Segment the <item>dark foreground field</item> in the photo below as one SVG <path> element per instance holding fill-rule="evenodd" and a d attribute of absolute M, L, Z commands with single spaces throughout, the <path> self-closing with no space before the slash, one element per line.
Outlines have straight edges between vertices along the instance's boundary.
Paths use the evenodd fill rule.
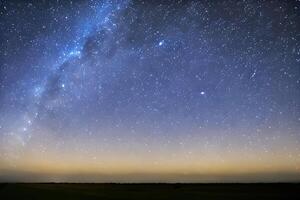
<path fill-rule="evenodd" d="M 137 199 L 141 200 L 148 199 L 188 199 L 186 200 L 195 199 L 271 199 L 300 199 L 300 184 L 60 184 L 45 183 L 41 184 L 0 184 L 0 200 L 9 199 L 85 199 Z"/>

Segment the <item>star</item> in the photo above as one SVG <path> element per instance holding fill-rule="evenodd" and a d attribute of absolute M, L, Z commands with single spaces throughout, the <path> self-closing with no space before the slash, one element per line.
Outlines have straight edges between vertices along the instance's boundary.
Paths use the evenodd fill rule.
<path fill-rule="evenodd" d="M 163 40 L 159 42 L 158 45 L 161 46 L 164 44 L 164 40 Z"/>

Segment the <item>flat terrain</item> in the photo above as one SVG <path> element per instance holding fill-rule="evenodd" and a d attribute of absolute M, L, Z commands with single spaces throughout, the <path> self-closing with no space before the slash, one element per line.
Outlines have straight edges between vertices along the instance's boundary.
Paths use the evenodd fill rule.
<path fill-rule="evenodd" d="M 188 200 L 193 199 L 264 199 L 300 199 L 300 184 L 63 184 L 47 183 L 35 184 L 31 183 L 25 184 L 4 184 L 0 184 L 0 200 L 9 199 L 65 199 L 112 199 L 137 199 L 141 200 L 148 199 L 184 199 Z"/>

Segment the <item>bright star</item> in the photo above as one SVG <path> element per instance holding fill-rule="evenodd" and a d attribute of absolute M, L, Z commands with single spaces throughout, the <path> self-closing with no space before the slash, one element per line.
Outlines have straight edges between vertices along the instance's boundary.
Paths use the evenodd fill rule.
<path fill-rule="evenodd" d="M 164 44 L 164 40 L 163 40 L 159 42 L 159 46 L 162 46 Z"/>

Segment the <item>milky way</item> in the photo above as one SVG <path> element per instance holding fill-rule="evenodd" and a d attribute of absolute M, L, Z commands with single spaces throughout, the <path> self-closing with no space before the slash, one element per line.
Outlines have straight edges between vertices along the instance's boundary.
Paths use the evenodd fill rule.
<path fill-rule="evenodd" d="M 283 181 L 300 180 L 300 3 L 296 1 L 138 1 L 4 1 L 0 3 L 0 180 L 11 181 L 122 181 L 169 181 L 181 182 L 198 181 L 203 182 L 218 181 Z"/>

